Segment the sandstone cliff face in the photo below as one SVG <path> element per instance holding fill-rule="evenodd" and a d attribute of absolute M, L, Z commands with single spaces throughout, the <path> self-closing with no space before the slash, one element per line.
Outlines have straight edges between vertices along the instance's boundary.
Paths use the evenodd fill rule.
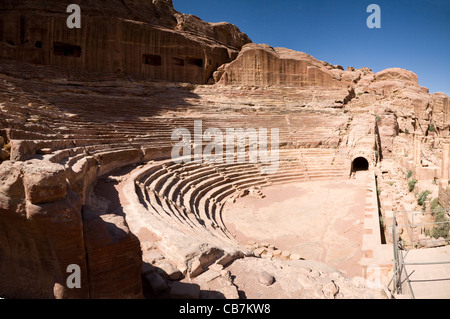
<path fill-rule="evenodd" d="M 443 132 L 448 131 L 450 124 L 450 97 L 443 93 L 435 93 L 431 96 L 432 106 L 432 117 L 434 126 L 438 129 Z"/>
<path fill-rule="evenodd" d="M 1 31 L 0 36 L 0 58 L 40 64 L 52 65 L 68 69 L 104 73 L 118 73 L 146 79 L 198 83 L 205 83 L 212 77 L 212 73 L 221 65 L 232 61 L 244 44 L 251 42 L 247 36 L 239 31 L 237 27 L 227 23 L 211 24 L 194 17 L 182 14 L 173 9 L 171 1 L 117 1 L 100 2 L 92 1 L 79 1 L 82 12 L 82 29 L 69 29 L 66 25 L 66 20 L 69 15 L 66 10 L 68 4 L 57 1 L 7 1 L 0 4 L 0 10 L 5 10 L 0 18 Z"/>
<path fill-rule="evenodd" d="M 438 93 L 430 94 L 428 89 L 419 85 L 417 75 L 411 71 L 398 68 L 390 68 L 374 74 L 373 79 L 367 83 L 358 82 L 356 92 L 367 92 L 372 94 L 384 104 L 380 107 L 383 113 L 386 108 L 390 113 L 394 112 L 398 120 L 399 129 L 404 132 L 412 133 L 415 131 L 423 135 L 434 133 L 438 134 L 442 137 L 447 136 L 446 130 L 448 129 L 449 121 L 448 117 L 449 97 L 442 93 Z M 380 102 L 375 102 L 373 106 L 380 105 Z M 429 130 L 431 124 L 433 127 L 432 131 Z"/>
<path fill-rule="evenodd" d="M 220 85 L 255 86 L 283 86 L 307 89 L 310 96 L 316 96 L 315 88 L 321 88 L 321 95 L 327 90 L 332 94 L 327 94 L 326 103 L 319 106 L 340 108 L 346 105 L 348 109 L 367 108 L 373 109 L 374 115 L 382 116 L 383 120 L 379 124 L 379 133 L 384 154 L 388 156 L 392 150 L 393 139 L 397 136 L 399 131 L 412 133 L 416 131 L 423 135 L 436 134 L 442 137 L 448 136 L 449 118 L 449 97 L 442 93 L 429 94 L 428 89 L 419 85 L 417 75 L 411 71 L 399 68 L 391 68 L 383 70 L 375 74 L 368 68 L 355 69 L 349 66 L 346 70 L 339 66 L 333 66 L 326 62 L 319 61 L 307 54 L 283 48 L 274 48 L 264 44 L 255 44 L 245 44 L 235 61 L 220 66 L 213 75 L 215 82 Z M 343 94 L 337 90 L 347 88 L 349 93 Z M 355 101 L 355 96 L 362 97 Z M 332 98 L 335 103 L 330 103 Z"/>
<path fill-rule="evenodd" d="M 248 44 L 243 47 L 236 60 L 218 70 L 215 77 L 219 84 L 230 85 L 246 85 L 263 86 L 272 85 L 302 87 L 316 87 L 341 88 L 346 87 L 351 83 L 350 79 L 341 80 L 340 76 L 342 75 L 343 71 L 324 62 L 319 61 L 307 54 L 283 48 L 275 48 L 262 44 Z"/>

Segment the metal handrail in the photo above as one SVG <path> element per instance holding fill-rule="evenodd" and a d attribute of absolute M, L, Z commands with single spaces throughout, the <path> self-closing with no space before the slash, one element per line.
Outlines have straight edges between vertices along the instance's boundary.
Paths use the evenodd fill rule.
<path fill-rule="evenodd" d="M 415 299 L 414 293 L 412 287 L 411 282 L 418 282 L 421 280 L 411 280 L 410 277 L 414 272 L 408 273 L 405 267 L 413 265 L 427 265 L 446 264 L 450 264 L 450 261 L 430 262 L 404 262 L 411 249 L 406 249 L 406 253 L 403 257 L 403 252 L 405 249 L 404 245 L 412 244 L 412 248 L 417 243 L 421 243 L 413 240 L 413 236 L 411 242 L 399 241 L 397 239 L 397 227 L 412 227 L 430 225 L 434 225 L 450 223 L 450 220 L 448 221 L 430 223 L 414 224 L 414 214 L 433 214 L 431 213 L 442 211 L 440 208 L 439 210 L 419 211 L 392 211 L 393 215 L 393 223 L 391 227 L 392 229 L 393 250 L 394 258 L 394 274 L 389 282 L 388 287 L 393 281 L 393 292 L 402 293 L 402 287 L 406 280 L 413 299 Z M 402 212 L 413 213 L 412 220 L 412 224 L 401 225 L 397 225 L 397 212 Z M 430 279 L 426 281 L 434 281 L 443 280 L 443 279 Z M 431 241 L 433 239 L 425 239 L 420 241 L 423 242 Z M 403 281 L 402 279 L 403 272 L 407 276 Z M 446 239 L 441 239 L 445 241 L 445 242 L 450 241 L 450 238 Z M 450 280 L 449 278 L 444 280 Z"/>

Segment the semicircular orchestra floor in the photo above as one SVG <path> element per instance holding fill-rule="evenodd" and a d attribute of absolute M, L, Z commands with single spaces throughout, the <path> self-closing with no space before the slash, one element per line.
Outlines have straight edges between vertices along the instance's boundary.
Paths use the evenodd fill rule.
<path fill-rule="evenodd" d="M 299 253 L 304 259 L 322 261 L 336 268 L 350 276 L 360 276 L 362 269 L 359 262 L 363 256 L 361 248 L 363 233 L 364 209 L 366 194 L 367 174 L 360 173 L 356 179 L 306 181 L 281 185 L 268 186 L 261 189 L 264 198 L 249 195 L 235 200 L 234 203 L 227 202 L 223 211 L 224 224 L 240 243 L 245 244 L 249 241 L 254 241 L 258 243 L 265 242 L 275 245 L 279 249 Z"/>

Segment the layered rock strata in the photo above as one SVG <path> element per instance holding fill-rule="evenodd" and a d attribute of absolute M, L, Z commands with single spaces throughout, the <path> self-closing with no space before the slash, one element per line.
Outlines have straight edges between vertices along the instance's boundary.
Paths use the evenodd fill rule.
<path fill-rule="evenodd" d="M 66 11 L 68 3 L 57 1 L 5 1 L 0 6 L 2 11 L 0 41 L 0 58 L 32 63 L 56 66 L 70 71 L 81 70 L 91 72 L 123 74 L 145 79 L 175 81 L 194 83 L 206 83 L 212 77 L 212 73 L 221 65 L 232 61 L 244 44 L 252 41 L 235 26 L 227 23 L 210 24 L 192 16 L 182 14 L 173 9 L 172 1 L 115 1 L 100 4 L 95 1 L 80 1 L 82 27 L 71 29 L 65 24 L 69 15 Z"/>

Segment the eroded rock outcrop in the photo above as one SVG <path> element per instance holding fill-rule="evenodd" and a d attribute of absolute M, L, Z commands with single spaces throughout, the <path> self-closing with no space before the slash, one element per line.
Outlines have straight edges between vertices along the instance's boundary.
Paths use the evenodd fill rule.
<path fill-rule="evenodd" d="M 65 189 L 65 178 L 62 185 L 59 177 L 65 173 L 58 165 L 40 162 L 37 167 L 31 162 L 4 162 L 0 167 L 1 184 L 0 197 L 0 255 L 2 256 L 0 266 L 0 294 L 7 298 L 87 298 L 89 294 L 89 289 L 82 228 L 81 201 L 78 195 Z M 68 275 L 67 268 L 71 263 L 79 266 L 81 270 L 81 288 L 72 290 L 67 288 L 66 281 Z M 48 193 L 43 190 L 50 189 Z"/>
<path fill-rule="evenodd" d="M 327 63 L 316 60 L 311 56 L 305 53 L 283 48 L 274 48 L 268 45 L 262 44 L 248 44 L 243 47 L 236 60 L 218 70 L 215 76 L 217 80 L 220 76 L 219 84 L 230 85 L 246 85 L 263 86 L 272 85 L 302 87 L 309 87 L 346 88 L 351 82 L 351 78 L 341 81 L 341 76 L 344 71 Z M 219 73 L 223 73 L 221 77 Z"/>
<path fill-rule="evenodd" d="M 8 298 L 139 298 L 142 294 L 140 282 L 141 254 L 139 243 L 130 232 L 123 216 L 107 217 L 100 218 L 83 212 L 83 197 L 72 191 L 66 180 L 67 176 L 64 166 L 46 161 L 31 160 L 24 162 L 5 162 L 0 165 L 1 182 L 0 187 L 0 253 L 2 258 L 0 265 L 0 294 Z M 76 289 L 70 289 L 67 284 L 69 274 L 68 269 L 69 265 L 78 265 L 81 272 L 79 275 L 81 287 Z M 112 254 L 120 258 L 120 262 L 110 263 Z M 111 289 L 116 286 L 121 288 Z"/>

